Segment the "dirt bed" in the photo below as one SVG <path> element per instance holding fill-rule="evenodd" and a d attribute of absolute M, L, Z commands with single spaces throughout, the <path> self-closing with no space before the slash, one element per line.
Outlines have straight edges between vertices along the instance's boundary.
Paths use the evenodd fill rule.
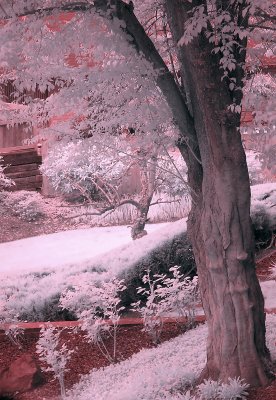
<path fill-rule="evenodd" d="M 61 336 L 61 343 L 66 342 L 68 348 L 75 350 L 70 361 L 68 363 L 68 371 L 65 375 L 65 385 L 68 390 L 76 383 L 77 383 L 82 375 L 89 373 L 92 368 L 99 368 L 109 365 L 109 362 L 105 359 L 96 346 L 88 343 L 82 331 L 64 330 Z M 142 349 L 154 347 L 148 335 L 142 331 L 142 325 L 135 325 L 131 326 L 121 326 L 118 332 L 118 361 L 125 360 Z M 22 343 L 22 350 L 16 346 L 3 334 L 0 335 L 0 368 L 7 365 L 21 355 L 27 352 L 33 354 L 40 366 L 41 364 L 35 350 L 39 333 L 37 331 L 25 333 Z M 58 399 L 59 391 L 59 387 L 57 383 L 53 378 L 53 374 L 43 372 L 45 383 L 42 384 L 30 391 L 10 397 L 11 400 L 53 400 Z M 171 339 L 183 332 L 178 324 L 172 323 L 165 323 L 161 338 L 161 342 Z M 106 342 L 107 348 L 111 349 L 112 343 L 108 338 Z"/>
<path fill-rule="evenodd" d="M 84 333 L 80 331 L 76 332 L 68 330 L 63 330 L 61 337 L 61 343 L 66 342 L 68 349 L 75 349 L 71 359 L 68 364 L 68 371 L 65 375 L 65 380 L 66 388 L 69 389 L 80 380 L 81 376 L 89 373 L 92 368 L 106 367 L 109 363 L 101 354 L 96 345 L 88 344 L 84 337 Z M 118 340 L 118 361 L 125 360 L 143 348 L 151 348 L 153 345 L 148 335 L 143 332 L 141 324 L 132 326 L 123 326 L 119 329 Z M 38 335 L 38 331 L 25 334 L 22 344 L 22 349 L 20 349 L 10 342 L 6 336 L 0 335 L 0 351 L 1 355 L 0 362 L 0 367 L 6 365 L 21 355 L 26 352 L 33 354 L 39 364 L 38 356 L 35 351 Z M 29 391 L 9 397 L 10 400 L 59 400 L 59 387 L 57 382 L 53 378 L 53 374 L 43 372 L 44 383 Z M 248 400 L 276 400 L 276 380 L 267 387 L 250 390 Z M 179 325 L 172 323 L 165 324 L 161 339 L 161 342 L 171 339 L 182 333 Z M 107 341 L 107 347 L 111 348 L 111 341 Z"/>

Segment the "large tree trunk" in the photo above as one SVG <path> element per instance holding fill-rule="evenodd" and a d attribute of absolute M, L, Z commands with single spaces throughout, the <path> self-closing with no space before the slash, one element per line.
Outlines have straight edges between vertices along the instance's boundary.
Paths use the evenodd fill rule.
<path fill-rule="evenodd" d="M 202 197 L 193 204 L 191 213 L 188 223 L 189 234 L 191 238 L 197 266 L 203 305 L 209 328 L 207 351 L 207 362 L 206 367 L 202 374 L 201 379 L 208 378 L 225 380 L 229 377 L 240 376 L 252 385 L 265 385 L 268 381 L 266 368 L 268 364 L 269 356 L 265 343 L 265 319 L 263 298 L 255 272 L 254 259 L 254 250 L 249 209 L 249 188 L 246 184 L 244 166 L 239 166 L 232 159 L 225 160 L 224 165 L 216 165 L 210 153 L 209 165 L 211 173 L 203 176 L 202 189 Z"/>
<path fill-rule="evenodd" d="M 188 223 L 188 230 L 192 243 L 197 266 L 202 299 L 208 325 L 207 364 L 201 375 L 201 380 L 205 378 L 219 379 L 226 381 L 228 377 L 240 376 L 253 386 L 268 384 L 270 359 L 265 343 L 265 324 L 264 301 L 255 271 L 253 234 L 250 217 L 250 187 L 245 155 L 238 130 L 239 118 L 228 114 L 227 107 L 232 102 L 231 95 L 226 84 L 222 82 L 217 58 L 211 54 L 211 48 L 205 37 L 201 36 L 189 45 L 179 50 L 179 56 L 182 68 L 183 79 L 188 86 L 198 143 L 201 164 L 193 160 L 189 150 L 182 150 L 189 168 L 189 182 L 194 192 L 191 212 Z M 166 5 L 175 42 L 179 40 L 183 32 L 184 21 L 187 19 L 188 3 L 180 0 L 169 0 Z"/>

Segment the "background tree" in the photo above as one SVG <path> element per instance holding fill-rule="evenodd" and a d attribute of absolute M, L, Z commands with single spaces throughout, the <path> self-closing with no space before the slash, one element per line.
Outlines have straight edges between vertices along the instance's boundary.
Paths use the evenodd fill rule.
<path fill-rule="evenodd" d="M 168 202 L 179 201 L 182 195 L 189 192 L 185 180 L 186 172 L 177 155 L 167 150 L 164 144 L 153 143 L 147 149 L 135 146 L 135 137 L 129 137 L 128 132 L 125 138 L 121 135 L 108 137 L 108 144 L 103 140 L 99 143 L 90 138 L 65 143 L 61 141 L 53 145 L 41 168 L 43 174 L 47 176 L 55 189 L 64 193 L 71 193 L 75 191 L 82 199 L 82 204 L 87 206 L 86 212 L 77 213 L 75 217 L 91 215 L 104 215 L 114 211 L 120 207 L 128 204 L 136 208 L 136 215 L 131 230 L 132 239 L 136 239 L 146 234 L 145 226 L 148 219 L 149 208 L 154 205 Z M 134 172 L 137 183 L 136 190 L 126 190 L 126 177 Z M 152 200 L 155 193 L 159 199 Z M 167 199 L 163 199 L 164 193 Z"/>
<path fill-rule="evenodd" d="M 77 134 L 84 129 L 89 129 L 90 135 L 97 139 L 119 125 L 133 126 L 146 147 L 151 133 L 159 131 L 157 124 L 175 124 L 178 128 L 178 145 L 188 167 L 188 179 L 191 190 L 192 206 L 188 226 L 197 264 L 201 294 L 209 329 L 206 367 L 201 376 L 226 381 L 228 377 L 240 376 L 252 385 L 264 385 L 269 381 L 270 359 L 265 343 L 265 319 L 263 298 L 255 272 L 254 245 L 250 216 L 250 188 L 245 156 L 240 137 L 240 112 L 245 77 L 246 41 L 251 32 L 251 18 L 269 18 L 272 11 L 268 1 L 230 0 L 214 1 L 197 0 L 193 1 L 175 0 L 159 2 L 164 8 L 177 52 L 181 80 L 177 82 L 134 14 L 132 5 L 119 0 L 74 2 L 66 1 L 61 5 L 51 1 L 45 3 L 26 1 L 19 5 L 2 1 L 2 15 L 8 19 L 1 29 L 2 66 L 6 73 L 1 79 L 10 79 L 6 66 L 15 66 L 12 75 L 19 94 L 26 86 L 33 90 L 37 84 L 42 88 L 54 86 L 55 91 L 45 103 L 29 100 L 29 114 L 14 116 L 18 120 L 27 118 L 31 125 L 35 115 L 42 128 L 55 113 L 68 112 L 74 107 L 74 113 L 83 116 L 73 124 L 68 122 L 58 127 L 67 134 Z M 50 14 L 54 25 L 61 11 L 76 11 L 65 27 L 56 29 L 50 27 L 47 19 Z M 69 55 L 69 50 L 78 56 L 79 68 L 75 69 L 66 64 L 61 54 Z M 90 73 L 87 65 L 92 57 L 96 72 Z M 150 99 L 145 102 L 145 88 Z M 53 130 L 50 125 L 44 132 Z"/>

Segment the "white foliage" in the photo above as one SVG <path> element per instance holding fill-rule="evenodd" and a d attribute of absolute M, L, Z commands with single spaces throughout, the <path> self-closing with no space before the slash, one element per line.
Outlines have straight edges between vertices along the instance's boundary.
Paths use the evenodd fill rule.
<path fill-rule="evenodd" d="M 251 77 L 246 83 L 244 90 L 245 95 L 243 101 L 243 109 L 252 111 L 254 119 L 251 125 L 244 128 L 251 136 L 252 140 L 251 146 L 259 153 L 259 158 L 263 168 L 267 168 L 271 172 L 271 176 L 275 175 L 275 154 L 276 150 L 275 137 L 276 124 L 275 111 L 275 100 L 276 80 L 274 75 L 267 73 L 263 73 L 256 70 Z"/>
<path fill-rule="evenodd" d="M 40 193 L 21 190 L 22 191 L 8 192 L 3 192 L 1 195 L 0 201 L 7 207 L 11 209 L 12 213 L 13 213 L 17 216 L 23 220 L 30 222 L 31 221 L 35 221 L 45 215 L 45 205 L 41 199 Z"/>
<path fill-rule="evenodd" d="M 166 393 L 162 399 L 163 400 L 195 400 L 197 399 L 193 396 L 192 396 L 190 391 L 189 390 L 184 394 L 172 394 L 170 393 L 166 395 Z"/>
<path fill-rule="evenodd" d="M 163 317 L 162 319 L 163 306 L 158 295 L 158 283 L 160 280 L 160 278 L 155 276 L 152 278 L 148 269 L 142 279 L 145 287 L 137 287 L 137 294 L 141 294 L 141 295 L 146 297 L 146 301 L 145 305 L 141 305 L 141 299 L 137 302 L 132 304 L 133 310 L 137 310 L 142 315 L 144 327 L 144 331 L 148 333 L 152 339 L 154 344 L 158 344 L 159 342 L 163 327 Z"/>
<path fill-rule="evenodd" d="M 271 231 L 275 230 L 276 224 L 276 212 L 275 208 L 276 198 L 276 183 L 268 183 L 264 184 L 255 185 L 251 186 L 251 193 L 252 197 L 251 206 L 251 214 L 254 224 L 257 229 L 266 229 Z"/>
<path fill-rule="evenodd" d="M 129 234 L 126 227 L 99 228 L 83 231 L 73 231 L 27 239 L 9 243 L 0 244 L 2 259 L 2 277 L 0 287 L 0 297 L 6 310 L 1 308 L 1 315 L 11 319 L 18 314 L 22 315 L 26 319 L 42 320 L 44 307 L 58 297 L 67 288 L 76 283 L 72 278 L 98 282 L 107 279 L 107 274 L 113 276 L 133 267 L 149 254 L 167 241 L 171 240 L 176 236 L 186 231 L 186 224 L 184 220 L 179 220 L 162 227 L 159 231 L 153 232 L 137 241 L 131 242 L 129 238 Z M 263 227 L 263 209 L 267 215 L 269 228 L 273 228 L 276 224 L 275 198 L 276 184 L 272 183 L 252 186 L 251 213 L 253 221 Z M 39 248 L 38 252 L 34 255 L 33 248 Z M 70 247 L 74 251 L 68 252 L 68 242 Z M 96 245 L 91 249 L 92 241 Z"/>
<path fill-rule="evenodd" d="M 264 175 L 262 170 L 262 166 L 260 160 L 260 153 L 259 153 L 255 151 L 246 151 L 246 158 L 249 175 L 250 180 L 250 184 L 253 185 L 264 183 L 265 180 Z"/>
<path fill-rule="evenodd" d="M 24 333 L 24 329 L 19 327 L 16 323 L 13 323 L 8 326 L 5 331 L 5 335 L 9 338 L 12 343 L 21 349 L 22 347 L 22 341 Z"/>
<path fill-rule="evenodd" d="M 203 400 L 213 400 L 217 399 L 219 394 L 220 382 L 218 381 L 214 381 L 210 379 L 206 380 L 205 380 L 198 386 L 197 390 L 200 396 Z"/>
<path fill-rule="evenodd" d="M 9 65 L 9 71 L 0 77 L 3 82 L 11 78 L 9 72 L 13 68 L 15 72 L 13 82 L 19 94 L 25 89 L 34 91 L 37 84 L 42 92 L 47 88 L 53 93 L 46 101 L 25 99 L 28 104 L 27 110 L 23 110 L 16 115 L 17 120 L 23 119 L 30 124 L 36 123 L 45 134 L 50 134 L 61 137 L 74 135 L 78 137 L 80 132 L 87 131 L 96 140 L 101 138 L 103 134 L 113 134 L 115 130 L 124 126 L 135 128 L 136 133 L 152 132 L 170 124 L 171 114 L 155 84 L 158 74 L 144 58 L 136 52 L 135 48 L 129 45 L 129 37 L 120 29 L 123 23 L 115 18 L 111 20 L 101 18 L 97 12 L 92 10 L 85 13 L 72 14 L 64 24 L 60 22 L 60 29 L 57 14 L 53 12 L 53 17 L 38 18 L 34 15 L 29 15 L 19 21 L 9 21 L 2 27 L 0 43 L 3 54 L 0 65 Z M 21 54 L 25 56 L 20 69 L 18 67 Z M 70 119 L 62 118 L 67 115 Z"/>
<path fill-rule="evenodd" d="M 87 339 L 92 343 L 96 344 L 104 356 L 108 361 L 112 362 L 116 361 L 117 332 L 120 315 L 124 308 L 120 303 L 119 293 L 126 289 L 122 280 L 116 278 L 103 282 L 96 287 L 95 283 L 78 279 L 78 282 L 73 286 L 72 290 L 69 290 L 62 295 L 60 303 L 63 308 L 69 309 L 75 312 L 81 322 L 81 329 L 85 331 Z M 111 354 L 104 343 L 105 333 L 110 333 L 113 337 L 113 351 Z M 111 324 L 106 324 L 105 320 L 111 321 Z"/>
<path fill-rule="evenodd" d="M 190 43 L 194 37 L 195 38 L 203 29 L 207 28 L 208 17 L 205 11 L 205 7 L 202 5 L 193 8 L 193 13 L 192 17 L 185 22 L 184 28 L 184 32 L 183 36 L 179 39 L 178 44 L 180 46 Z"/>
<path fill-rule="evenodd" d="M 73 191 L 82 197 L 85 206 L 75 214 L 75 218 L 85 218 L 91 215 L 95 216 L 103 215 L 103 218 L 121 207 L 125 206 L 129 203 L 136 211 L 130 212 L 131 216 L 130 220 L 118 221 L 120 223 L 135 223 L 140 216 L 140 208 L 145 207 L 145 203 L 156 205 L 156 203 L 165 203 L 168 195 L 175 198 L 168 201 L 179 201 L 182 196 L 189 198 L 189 190 L 186 180 L 186 168 L 178 153 L 172 148 L 168 151 L 165 143 L 159 145 L 156 138 L 156 143 L 148 144 L 146 149 L 140 146 L 140 138 L 130 137 L 127 129 L 127 133 L 114 136 L 96 143 L 94 138 L 72 141 L 68 143 L 60 142 L 53 146 L 41 168 L 42 173 L 48 177 L 55 189 L 68 193 Z M 136 181 L 133 192 L 129 187 L 130 176 Z M 155 200 L 152 199 L 155 193 Z M 158 140 L 162 141 L 161 136 Z"/>
<path fill-rule="evenodd" d="M 219 398 L 225 400 L 229 400 L 246 399 L 248 394 L 247 390 L 250 386 L 248 384 L 244 382 L 244 380 L 239 378 L 230 378 L 228 379 L 228 383 L 222 383 L 219 389 Z"/>
<path fill-rule="evenodd" d="M 40 335 L 36 347 L 36 351 L 38 354 L 40 360 L 49 366 L 41 368 L 47 371 L 53 372 L 55 377 L 58 381 L 60 385 L 61 395 L 63 400 L 65 397 L 65 393 L 64 374 L 66 371 L 66 367 L 67 363 L 71 357 L 73 350 L 68 349 L 65 343 L 60 346 L 60 338 L 61 332 L 56 329 L 50 324 L 46 327 L 42 327 L 40 331 Z"/>
<path fill-rule="evenodd" d="M 243 107 L 251 109 L 252 104 L 256 113 L 254 124 L 266 134 L 267 125 L 275 127 L 275 96 L 261 103 L 256 100 L 263 96 L 267 96 L 269 89 L 267 82 L 272 79 L 269 74 L 260 74 L 264 58 L 268 57 L 275 52 L 275 34 L 273 28 L 273 19 L 275 15 L 275 6 L 270 1 L 248 0 L 244 2 L 237 0 L 231 0 L 225 4 L 210 0 L 205 5 L 193 6 L 188 14 L 192 15 L 184 22 L 184 33 L 177 43 L 180 47 L 188 44 L 199 35 L 206 36 L 211 45 L 212 51 L 218 57 L 223 79 L 225 78 L 233 97 L 233 102 L 229 107 L 230 111 L 240 114 L 242 110 L 241 106 L 237 100 L 242 90 L 246 95 L 243 101 Z M 249 71 L 253 72 L 253 80 L 251 77 L 246 83 L 246 76 L 242 82 L 238 82 L 235 72 L 237 68 L 243 69 L 247 77 Z M 238 62 L 237 54 L 243 51 L 247 52 L 246 62 Z M 272 93 L 274 84 L 270 86 Z M 243 89 L 245 83 L 247 87 Z"/>
<path fill-rule="evenodd" d="M 10 315 L 20 314 L 24 319 L 41 321 L 45 318 L 43 310 L 59 297 L 62 292 L 76 284 L 78 280 L 88 281 L 97 285 L 101 282 L 132 268 L 150 253 L 186 230 L 186 220 L 182 220 L 167 224 L 158 230 L 137 241 L 132 242 L 126 227 L 94 228 L 90 231 L 74 231 L 42 236 L 18 241 L 14 243 L 0 244 L 2 254 L 6 253 L 5 262 L 9 267 L 0 275 L 4 278 L 0 280 L 0 296 L 6 308 L 6 312 Z M 27 253 L 21 270 L 22 248 Z M 77 251 L 67 255 L 68 244 Z M 7 263 L 11 258 L 11 253 L 15 255 L 12 265 Z M 35 258 L 33 252 L 33 247 L 40 249 Z M 91 248 L 93 242 L 97 245 Z M 83 247 L 82 240 L 86 241 Z M 53 247 L 53 243 L 57 245 Z"/>
<path fill-rule="evenodd" d="M 196 378 L 198 374 L 198 370 L 204 366 L 205 360 L 205 350 L 207 330 L 207 326 L 201 326 L 192 331 L 188 331 L 185 335 L 181 335 L 152 349 L 144 349 L 130 358 L 122 362 L 97 371 L 92 372 L 81 380 L 79 384 L 75 386 L 69 396 L 69 400 L 91 400 L 104 400 L 110 398 L 114 400 L 161 400 L 165 399 L 168 400 L 173 396 L 169 390 L 181 384 L 184 387 L 189 386 Z"/>
<path fill-rule="evenodd" d="M 4 173 L 6 166 L 5 168 L 2 164 L 3 162 L 3 158 L 4 157 L 0 156 L 0 190 L 2 190 L 4 189 L 12 186 L 16 184 L 9 178 L 5 175 L 5 171 Z"/>
<path fill-rule="evenodd" d="M 198 282 L 197 275 L 192 279 L 189 277 L 184 277 L 184 275 L 180 273 L 180 266 L 175 266 L 170 268 L 170 273 L 172 271 L 173 277 L 160 276 L 160 285 L 157 290 L 158 295 L 163 307 L 163 312 L 167 312 L 176 311 L 180 317 L 185 317 L 188 321 L 184 324 L 189 327 L 193 325 L 195 316 L 195 310 L 200 301 Z"/>
<path fill-rule="evenodd" d="M 177 312 L 180 317 L 186 318 L 186 321 L 183 326 L 192 327 L 194 323 L 195 313 L 195 308 L 199 301 L 198 281 L 196 276 L 192 279 L 183 276 L 179 271 L 180 267 L 176 266 L 169 269 L 172 273 L 173 277 L 166 277 L 166 275 L 153 275 L 152 278 L 150 272 L 148 269 L 142 279 L 143 281 L 144 287 L 138 287 L 136 292 L 146 298 L 145 304 L 143 305 L 141 300 L 133 304 L 132 303 L 133 309 L 139 311 L 143 317 L 144 329 L 151 337 L 156 345 L 159 341 L 163 326 L 163 318 L 164 314 L 172 312 Z"/>
<path fill-rule="evenodd" d="M 205 400 L 231 400 L 246 399 L 248 394 L 247 390 L 250 386 L 244 382 L 244 380 L 239 378 L 229 378 L 227 383 L 223 383 L 220 381 L 204 380 L 204 382 L 198 386 L 197 390 L 200 396 L 200 399 Z"/>
<path fill-rule="evenodd" d="M 169 400 L 173 399 L 182 400 L 200 400 L 197 394 L 194 399 L 189 392 L 183 395 L 171 391 L 179 382 L 184 387 L 194 383 L 205 364 L 206 360 L 206 346 L 208 330 L 205 324 L 187 332 L 169 341 L 162 344 L 156 348 L 143 350 L 133 356 L 129 359 L 115 365 L 111 365 L 103 369 L 91 371 L 91 373 L 81 379 L 68 394 L 69 400 L 105 400 L 111 398 L 114 400 Z M 272 360 L 276 360 L 276 350 L 275 346 L 276 334 L 276 319 L 275 315 L 267 314 L 266 323 L 267 336 L 266 334 L 267 345 L 271 353 Z M 233 386 L 231 390 L 233 395 L 239 395 L 241 392 L 234 391 Z M 239 389 L 245 382 L 238 383 Z M 226 384 L 231 386 L 231 381 Z"/>
<path fill-rule="evenodd" d="M 113 147 L 110 149 L 112 137 L 109 142 L 109 147 L 98 145 L 96 146 L 91 139 L 81 140 L 76 142 L 62 143 L 58 143 L 53 147 L 48 156 L 44 161 L 41 169 L 43 174 L 47 176 L 50 180 L 55 189 L 59 189 L 68 194 L 75 189 L 80 191 L 80 193 L 85 195 L 88 199 L 92 197 L 91 192 L 99 189 L 98 185 L 102 185 L 104 190 L 108 192 L 107 185 L 111 185 L 115 188 L 119 186 L 121 182 L 123 172 L 126 173 L 131 163 L 131 157 L 127 155 L 127 146 L 123 154 L 118 147 L 118 138 L 113 140 Z"/>
<path fill-rule="evenodd" d="M 181 198 L 177 197 L 172 197 L 166 194 L 157 192 L 159 193 L 154 195 L 152 201 L 153 205 L 149 207 L 148 218 L 151 223 L 169 222 L 178 220 L 187 217 L 190 209 L 190 198 L 185 196 Z M 125 204 L 110 212 L 108 212 L 99 216 L 91 215 L 89 217 L 89 212 L 95 212 L 95 208 L 91 207 L 87 205 L 80 207 L 78 212 L 73 212 L 76 215 L 88 213 L 82 217 L 77 217 L 75 220 L 81 219 L 92 226 L 108 226 L 132 224 L 138 216 L 137 208 L 130 204 Z M 137 201 L 136 195 L 133 199 Z"/>

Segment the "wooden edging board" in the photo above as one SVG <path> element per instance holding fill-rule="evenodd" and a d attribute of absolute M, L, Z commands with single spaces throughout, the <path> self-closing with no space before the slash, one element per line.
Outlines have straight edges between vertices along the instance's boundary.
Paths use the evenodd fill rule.
<path fill-rule="evenodd" d="M 73 328 L 77 327 L 81 325 L 81 321 L 56 321 L 52 322 L 28 322 L 8 323 L 0 324 L 0 334 L 2 333 L 10 327 L 15 325 L 17 327 L 26 330 L 38 331 L 43 327 L 47 327 L 49 324 L 54 327 L 59 328 Z M 143 325 L 143 318 L 121 318 L 118 323 L 120 326 Z M 182 318 L 164 317 L 163 319 L 164 323 L 185 322 L 187 318 Z M 195 321 L 198 322 L 205 322 L 205 318 L 204 314 L 199 316 L 196 316 Z M 112 324 L 111 320 L 105 320 L 105 324 Z"/>
<path fill-rule="evenodd" d="M 46 327 L 50 324 L 52 326 L 56 328 L 65 328 L 69 329 L 81 326 L 81 321 L 55 321 L 53 322 L 28 322 L 8 323 L 0 324 L 0 335 L 4 333 L 9 327 L 14 326 L 29 331 L 39 331 L 42 327 Z M 143 318 L 121 318 L 117 324 L 121 326 L 142 325 L 143 323 Z M 186 318 L 163 317 L 163 322 L 166 323 L 185 322 Z M 205 322 L 206 320 L 205 315 L 199 315 L 195 317 L 195 322 Z M 268 314 L 276 314 L 276 308 L 268 309 L 265 308 L 265 312 Z M 105 320 L 105 324 L 112 324 L 111 320 Z"/>
<path fill-rule="evenodd" d="M 49 324 L 54 327 L 59 328 L 68 328 L 68 329 L 77 327 L 81 326 L 81 321 L 55 321 L 53 322 L 28 322 L 8 323 L 0 324 L 0 335 L 4 333 L 10 326 L 14 326 L 21 328 L 25 330 L 38 331 L 43 327 L 47 327 Z M 118 323 L 120 326 L 143 325 L 143 318 L 121 318 Z M 185 322 L 186 318 L 163 317 L 163 322 L 166 323 Z M 195 317 L 195 322 L 205 322 L 207 318 L 203 315 L 199 315 Z M 271 309 L 265 309 L 265 312 L 269 314 L 276 314 L 276 308 Z M 105 324 L 111 324 L 111 321 L 105 320 Z"/>

